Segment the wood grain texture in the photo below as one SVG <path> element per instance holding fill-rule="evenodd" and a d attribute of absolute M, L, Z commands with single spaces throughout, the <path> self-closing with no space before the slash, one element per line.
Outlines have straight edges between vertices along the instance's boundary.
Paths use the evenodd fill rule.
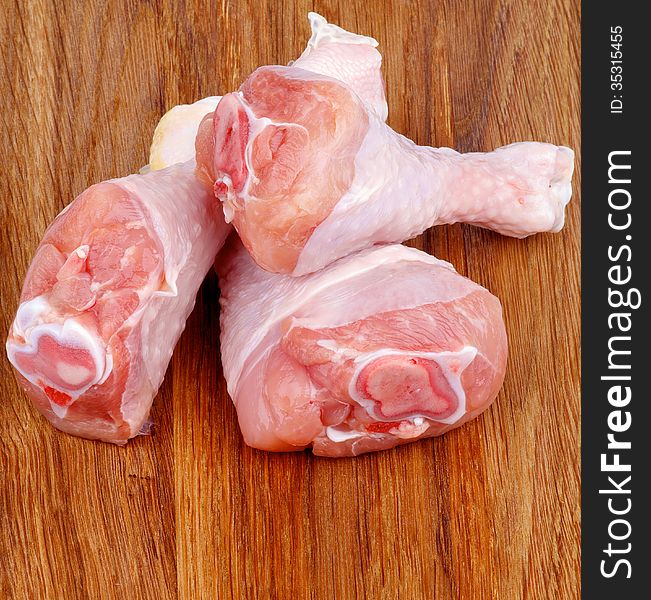
<path fill-rule="evenodd" d="M 308 598 L 567 599 L 579 596 L 579 251 L 579 175 L 563 233 L 515 241 L 468 226 L 439 227 L 411 243 L 453 263 L 461 273 L 488 287 L 502 300 L 511 347 L 506 383 L 495 405 L 481 418 L 440 438 L 357 459 L 325 460 L 306 453 L 273 456 L 243 446 L 219 366 L 217 283 L 212 275 L 204 285 L 154 406 L 155 435 L 134 440 L 125 449 L 81 440 L 55 432 L 23 398 L 3 356 L 0 389 L 0 598 Z M 533 139 L 569 145 L 579 152 L 579 9 L 577 0 L 433 0 L 428 2 L 348 0 L 282 2 L 213 0 L 176 2 L 122 0 L 55 3 L 44 0 L 0 0 L 1 144 L 4 176 L 0 177 L 2 331 L 8 331 L 29 261 L 46 226 L 69 201 L 93 182 L 130 173 L 145 163 L 152 130 L 163 111 L 176 104 L 235 89 L 260 64 L 286 63 L 300 53 L 308 36 L 307 10 L 316 10 L 343 27 L 377 37 L 383 54 L 391 125 L 420 143 L 452 146 L 463 151 L 482 151 L 517 140 Z"/>

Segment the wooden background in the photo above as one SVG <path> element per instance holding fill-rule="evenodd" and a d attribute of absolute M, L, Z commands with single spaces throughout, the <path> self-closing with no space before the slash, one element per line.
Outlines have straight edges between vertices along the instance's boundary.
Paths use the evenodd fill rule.
<path fill-rule="evenodd" d="M 579 315 L 579 176 L 564 231 L 518 241 L 466 226 L 439 227 L 414 242 L 492 290 L 503 302 L 511 350 L 505 385 L 494 406 L 481 418 L 448 435 L 375 455 L 334 461 L 304 453 L 272 456 L 243 446 L 219 366 L 217 283 L 212 275 L 204 285 L 154 406 L 155 436 L 136 439 L 124 449 L 55 433 L 20 394 L 5 356 L 0 362 L 0 598 L 241 598 L 571 599 L 579 596 Z M 0 0 L 0 145 L 3 171 L 0 178 L 2 331 L 6 333 L 16 308 L 22 279 L 45 227 L 66 204 L 91 183 L 133 172 L 146 162 L 149 142 L 157 119 L 172 105 L 234 90 L 256 66 L 297 58 L 308 37 L 307 11 L 316 10 L 345 28 L 377 37 L 384 58 L 391 126 L 421 143 L 452 146 L 463 151 L 487 150 L 513 141 L 533 139 L 569 145 L 579 152 L 579 8 L 576 0 L 374 1 L 277 2 L 212 0 L 180 2 Z"/>

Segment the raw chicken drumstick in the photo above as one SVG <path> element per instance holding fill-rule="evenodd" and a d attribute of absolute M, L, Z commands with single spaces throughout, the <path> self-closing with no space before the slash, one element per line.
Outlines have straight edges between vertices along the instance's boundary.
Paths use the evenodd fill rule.
<path fill-rule="evenodd" d="M 47 230 L 27 273 L 17 313 L 6 344 L 8 357 L 17 370 L 20 383 L 37 408 L 55 427 L 74 435 L 122 444 L 146 427 L 146 420 L 154 397 L 161 384 L 173 350 L 193 306 L 198 289 L 230 230 L 214 201 L 210 187 L 196 177 L 194 161 L 165 170 L 108 181 L 92 186 L 66 207 Z"/>
<path fill-rule="evenodd" d="M 232 221 L 245 245 L 259 265 L 268 270 L 298 276 L 318 270 L 338 258 L 375 244 L 404 241 L 436 224 L 462 222 L 483 226 L 510 236 L 523 237 L 537 232 L 561 230 L 564 220 L 564 208 L 570 198 L 574 153 L 568 148 L 533 142 L 514 143 L 489 153 L 460 154 L 450 149 L 419 146 L 391 129 L 382 121 L 387 114 L 373 106 L 359 91 L 367 89 L 331 70 L 327 75 L 313 71 L 311 63 L 298 61 L 289 67 L 263 66 L 250 75 L 238 92 L 227 94 L 201 125 L 197 138 L 197 165 L 214 183 L 215 195 L 222 201 L 227 221 Z"/>
<path fill-rule="evenodd" d="M 477 416 L 491 404 L 503 383 L 507 354 L 507 344 L 500 302 L 484 288 L 459 275 L 451 265 L 410 247 L 390 245 L 363 251 L 340 260 L 318 272 L 301 277 L 273 274 L 259 268 L 234 235 L 217 260 L 221 292 L 221 344 L 223 369 L 246 443 L 256 448 L 273 451 L 292 451 L 312 447 L 315 454 L 327 456 L 350 456 L 386 448 L 443 433 Z"/>

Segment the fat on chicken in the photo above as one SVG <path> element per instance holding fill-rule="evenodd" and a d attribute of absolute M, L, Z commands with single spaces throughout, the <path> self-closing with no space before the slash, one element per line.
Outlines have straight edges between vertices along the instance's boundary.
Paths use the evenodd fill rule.
<path fill-rule="evenodd" d="M 149 429 L 148 414 L 176 344 L 194 304 L 199 287 L 231 229 L 216 206 L 210 187 L 196 176 L 194 160 L 159 171 L 116 179 L 93 185 L 67 206 L 48 228 L 27 272 L 17 312 L 5 346 L 21 385 L 38 410 L 58 429 L 78 436 L 120 444 Z"/>
<path fill-rule="evenodd" d="M 243 242 L 258 264 L 269 271 L 298 276 L 313 272 L 350 253 L 376 244 L 404 241 L 437 224 L 464 222 L 488 228 L 509 236 L 523 237 L 539 232 L 558 232 L 564 224 L 564 208 L 570 199 L 574 157 L 572 149 L 545 143 L 524 142 L 508 145 L 491 152 L 461 154 L 451 149 L 420 146 L 385 125 L 386 105 L 380 69 L 381 57 L 368 38 L 351 34 L 358 43 L 345 43 L 346 37 L 339 28 L 317 20 L 312 42 L 302 57 L 290 66 L 264 66 L 249 76 L 238 92 L 227 94 L 201 124 L 196 141 L 198 167 L 214 184 L 215 195 L 222 202 L 227 222 L 233 222 Z"/>

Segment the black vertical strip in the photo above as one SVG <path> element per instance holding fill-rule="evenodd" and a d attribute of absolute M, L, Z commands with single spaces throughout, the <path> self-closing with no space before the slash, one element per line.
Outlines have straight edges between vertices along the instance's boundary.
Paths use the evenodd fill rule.
<path fill-rule="evenodd" d="M 651 436 L 649 377 L 651 373 L 651 340 L 648 323 L 648 282 L 651 275 L 648 211 L 651 195 L 647 182 L 651 169 L 648 156 L 649 116 L 648 102 L 651 54 L 649 43 L 651 35 L 642 12 L 645 2 L 582 2 L 582 426 L 582 597 L 590 600 L 602 598 L 651 598 L 651 587 L 647 582 L 651 552 L 648 515 L 651 510 Z"/>

